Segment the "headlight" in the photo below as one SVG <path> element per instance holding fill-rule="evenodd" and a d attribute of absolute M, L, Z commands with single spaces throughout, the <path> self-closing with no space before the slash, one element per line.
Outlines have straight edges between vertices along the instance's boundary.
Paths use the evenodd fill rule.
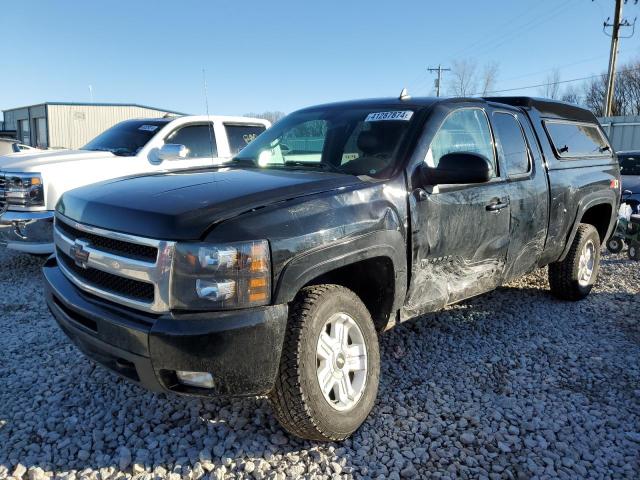
<path fill-rule="evenodd" d="M 6 200 L 8 205 L 15 205 L 29 207 L 40 206 L 44 206 L 44 192 L 42 178 L 41 174 L 37 173 L 11 173 L 9 172 L 5 174 L 5 188 Z"/>
<path fill-rule="evenodd" d="M 266 240 L 221 245 L 177 243 L 176 248 L 172 276 L 172 308 L 194 310 L 234 309 L 265 305 L 270 302 L 271 288 L 271 275 L 269 246 Z"/>

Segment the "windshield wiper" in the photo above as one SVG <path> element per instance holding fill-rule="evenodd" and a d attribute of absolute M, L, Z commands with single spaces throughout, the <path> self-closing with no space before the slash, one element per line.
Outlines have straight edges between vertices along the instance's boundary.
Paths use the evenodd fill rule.
<path fill-rule="evenodd" d="M 338 173 L 343 173 L 339 168 L 327 163 L 315 163 L 299 161 L 285 161 L 285 166 L 291 166 L 316 169 Z"/>
<path fill-rule="evenodd" d="M 130 150 L 123 148 L 117 148 L 119 149 L 107 150 L 117 156 L 134 156 L 134 153 Z"/>
<path fill-rule="evenodd" d="M 230 160 L 226 162 L 220 164 L 221 166 L 224 165 L 236 165 L 250 168 L 254 168 L 258 167 L 257 163 L 252 159 L 248 158 L 239 158 L 235 157 Z"/>

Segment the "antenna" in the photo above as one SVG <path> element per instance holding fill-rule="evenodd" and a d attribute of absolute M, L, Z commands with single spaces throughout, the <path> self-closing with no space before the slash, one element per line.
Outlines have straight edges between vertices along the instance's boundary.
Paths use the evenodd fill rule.
<path fill-rule="evenodd" d="M 214 152 L 213 127 L 210 118 L 209 111 L 208 92 L 207 90 L 206 71 L 204 67 L 202 68 L 203 84 L 203 91 L 205 103 L 205 109 L 207 118 L 209 135 L 210 143 L 210 152 L 213 164 Z"/>
<path fill-rule="evenodd" d="M 411 98 L 411 97 L 408 92 L 407 88 L 403 88 L 400 94 L 399 99 L 402 100 L 407 100 Z"/>
<path fill-rule="evenodd" d="M 90 100 L 92 104 L 94 101 L 93 93 L 93 89 L 92 85 L 88 85 L 88 87 L 90 95 Z"/>

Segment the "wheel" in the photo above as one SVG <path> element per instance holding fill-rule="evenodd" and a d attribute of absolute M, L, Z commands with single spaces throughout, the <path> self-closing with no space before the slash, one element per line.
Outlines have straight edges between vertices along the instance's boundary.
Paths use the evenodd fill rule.
<path fill-rule="evenodd" d="M 640 261 L 640 242 L 635 241 L 629 244 L 628 253 L 629 258 L 633 260 Z"/>
<path fill-rule="evenodd" d="M 552 294 L 561 299 L 570 300 L 579 300 L 585 298 L 590 292 L 597 278 L 600 258 L 600 242 L 599 235 L 595 227 L 589 224 L 580 224 L 568 254 L 563 261 L 555 262 L 549 265 L 549 281 Z"/>
<path fill-rule="evenodd" d="M 607 245 L 606 245 L 608 250 L 612 253 L 619 253 L 624 247 L 624 240 L 618 237 L 613 237 L 608 240 Z"/>
<path fill-rule="evenodd" d="M 303 288 L 291 306 L 278 375 L 269 399 L 275 414 L 281 425 L 292 434 L 305 439 L 324 441 L 336 441 L 345 439 L 361 425 L 371 411 L 377 395 L 380 367 L 378 340 L 372 319 L 366 307 L 352 291 L 338 285 L 322 285 Z"/>

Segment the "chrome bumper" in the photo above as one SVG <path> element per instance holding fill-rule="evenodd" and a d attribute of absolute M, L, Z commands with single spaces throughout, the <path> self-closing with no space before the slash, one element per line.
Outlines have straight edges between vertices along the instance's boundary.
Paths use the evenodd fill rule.
<path fill-rule="evenodd" d="M 53 240 L 53 223 L 54 213 L 50 211 L 32 212 L 7 211 L 0 216 L 0 245 L 19 251 L 36 254 L 46 254 L 53 253 L 54 249 Z"/>

